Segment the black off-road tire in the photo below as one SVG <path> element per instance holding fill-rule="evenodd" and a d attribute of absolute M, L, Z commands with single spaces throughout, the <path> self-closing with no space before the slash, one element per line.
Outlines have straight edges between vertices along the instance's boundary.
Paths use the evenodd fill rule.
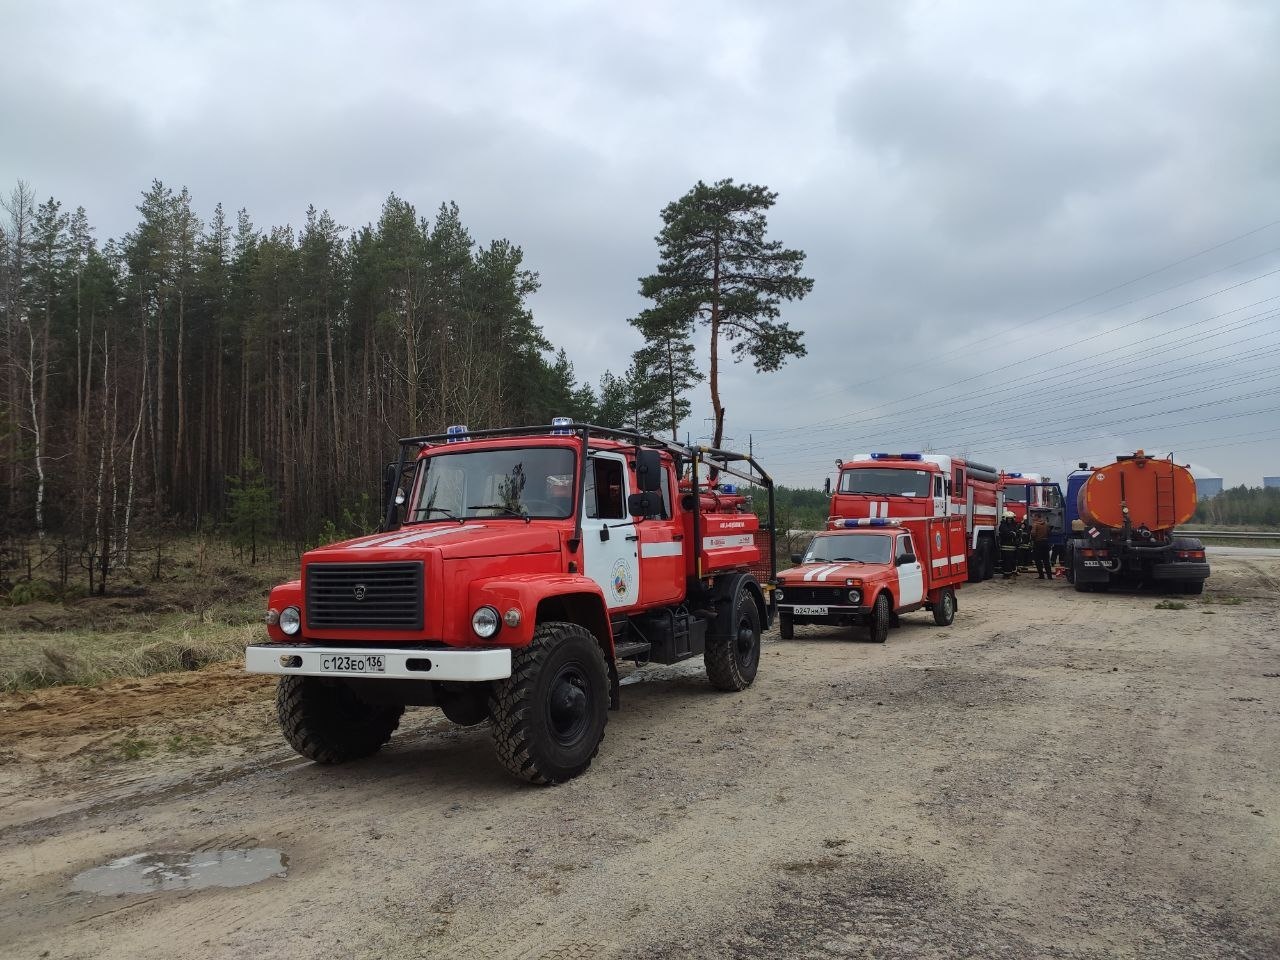
<path fill-rule="evenodd" d="M 280 679 L 277 692 L 277 708 L 280 725 L 286 740 L 299 754 L 318 763 L 335 764 L 367 757 L 375 753 L 388 741 L 398 725 L 404 710 L 403 706 L 373 705 L 362 700 L 346 685 L 339 680 L 313 676 L 287 676 Z"/>
<path fill-rule="evenodd" d="M 577 776 L 590 766 L 603 738 L 610 698 L 609 672 L 605 657 L 594 635 L 586 628 L 575 623 L 549 622 L 538 625 L 529 646 L 513 652 L 511 677 L 493 683 L 489 704 L 495 748 L 500 763 L 514 775 L 533 784 L 559 784 Z"/>
<path fill-rule="evenodd" d="M 1198 580 L 1190 580 L 1182 581 L 1182 593 L 1190 595 L 1199 595 L 1203 593 L 1205 581 L 1196 579 Z"/>
<path fill-rule="evenodd" d="M 987 578 L 986 570 L 987 566 L 987 549 L 985 540 L 980 540 L 969 559 L 967 579 L 970 583 L 980 582 Z"/>
<path fill-rule="evenodd" d="M 744 690 L 752 684 L 758 670 L 761 648 L 761 622 L 759 610 L 751 594 L 744 590 L 738 593 L 735 601 L 725 601 L 719 606 L 716 619 L 717 635 L 707 637 L 704 654 L 704 662 L 708 678 L 713 686 L 721 690 L 733 692 Z M 729 628 L 719 632 L 723 623 Z"/>
<path fill-rule="evenodd" d="M 982 577 L 984 581 L 990 580 L 994 578 L 996 571 L 996 557 L 997 551 L 993 539 L 988 538 L 982 541 L 984 558 L 983 560 Z"/>
<path fill-rule="evenodd" d="M 940 626 L 948 626 L 953 623 L 956 611 L 956 598 L 952 588 L 947 587 L 942 589 L 938 602 L 934 604 L 932 613 L 935 623 Z"/>
<path fill-rule="evenodd" d="M 890 626 L 892 615 L 890 600 L 888 594 L 882 593 L 876 599 L 873 606 L 869 630 L 869 638 L 871 642 L 882 644 L 886 642 Z"/>
<path fill-rule="evenodd" d="M 778 610 L 778 627 L 781 640 L 790 640 L 794 639 L 794 628 L 792 611 L 787 610 Z"/>

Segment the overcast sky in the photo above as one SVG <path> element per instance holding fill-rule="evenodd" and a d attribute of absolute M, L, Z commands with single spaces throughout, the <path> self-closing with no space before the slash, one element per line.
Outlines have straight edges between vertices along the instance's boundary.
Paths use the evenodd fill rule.
<path fill-rule="evenodd" d="M 543 287 L 531 302 L 537 320 L 588 380 L 625 367 L 639 340 L 624 320 L 642 308 L 636 279 L 656 266 L 660 208 L 702 178 L 764 183 L 781 194 L 770 218 L 772 237 L 806 251 L 815 292 L 782 316 L 804 333 L 809 355 L 768 376 L 732 367 L 724 384 L 728 435 L 741 447 L 751 435 L 761 459 L 783 483 L 819 486 L 835 458 L 860 451 L 935 448 L 1009 468 L 1064 474 L 1067 465 L 1144 447 L 1198 463 L 1236 485 L 1280 472 L 1280 7 L 1259 2 L 929 3 L 529 3 L 49 2 L 0 1 L 6 52 L 0 59 L 0 186 L 22 178 L 71 207 L 84 205 L 102 240 L 132 228 L 139 194 L 154 178 L 191 189 L 200 212 L 247 207 L 258 225 L 300 224 L 310 202 L 351 227 L 372 221 L 392 190 L 427 213 L 451 199 L 478 240 L 503 236 L 522 246 Z M 705 435 L 710 402 L 700 387 L 687 431 Z"/>

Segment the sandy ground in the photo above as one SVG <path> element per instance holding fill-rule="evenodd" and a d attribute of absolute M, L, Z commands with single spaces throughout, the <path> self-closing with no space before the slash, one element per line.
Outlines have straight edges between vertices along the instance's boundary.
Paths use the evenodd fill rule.
<path fill-rule="evenodd" d="M 963 589 L 955 626 L 937 629 L 926 614 L 909 615 L 883 648 L 828 629 L 806 628 L 790 643 L 769 636 L 758 682 L 742 695 L 713 693 L 696 663 L 633 673 L 593 769 L 562 788 L 533 788 L 510 781 L 492 757 L 485 728 L 453 728 L 431 710 L 410 711 L 401 732 L 378 757 L 340 768 L 319 768 L 292 755 L 275 733 L 270 684 L 226 668 L 0 698 L 0 956 L 36 958 L 630 957 L 1280 957 L 1280 559 L 1221 556 L 1207 594 L 1179 610 L 1157 609 L 1155 596 L 1075 594 L 1067 584 L 1023 578 Z M 240 888 L 111 896 L 72 892 L 75 874 L 129 853 L 275 847 L 287 857 L 287 875 Z"/>

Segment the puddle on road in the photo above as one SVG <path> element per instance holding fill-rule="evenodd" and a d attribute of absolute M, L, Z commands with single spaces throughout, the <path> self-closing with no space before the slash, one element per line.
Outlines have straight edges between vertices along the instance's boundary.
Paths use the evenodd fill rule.
<path fill-rule="evenodd" d="M 82 872 L 74 878 L 72 885 L 74 891 L 104 894 L 135 894 L 168 891 L 189 891 L 217 887 L 239 887 L 259 882 L 274 876 L 283 876 L 287 871 L 287 858 L 278 850 L 267 847 L 183 852 L 155 852 L 134 854 Z"/>

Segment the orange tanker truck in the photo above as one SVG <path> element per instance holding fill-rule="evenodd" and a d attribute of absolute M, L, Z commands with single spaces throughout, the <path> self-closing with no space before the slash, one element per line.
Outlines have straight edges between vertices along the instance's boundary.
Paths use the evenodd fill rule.
<path fill-rule="evenodd" d="M 1168 458 L 1149 457 L 1141 450 L 1100 468 L 1083 465 L 1069 475 L 1065 503 L 1068 534 L 1065 559 L 1068 577 L 1080 591 L 1103 590 L 1120 583 L 1199 595 L 1210 572 L 1201 541 L 1176 534 L 1176 527 L 1192 518 L 1196 504 L 1195 482 L 1190 470 Z"/>

